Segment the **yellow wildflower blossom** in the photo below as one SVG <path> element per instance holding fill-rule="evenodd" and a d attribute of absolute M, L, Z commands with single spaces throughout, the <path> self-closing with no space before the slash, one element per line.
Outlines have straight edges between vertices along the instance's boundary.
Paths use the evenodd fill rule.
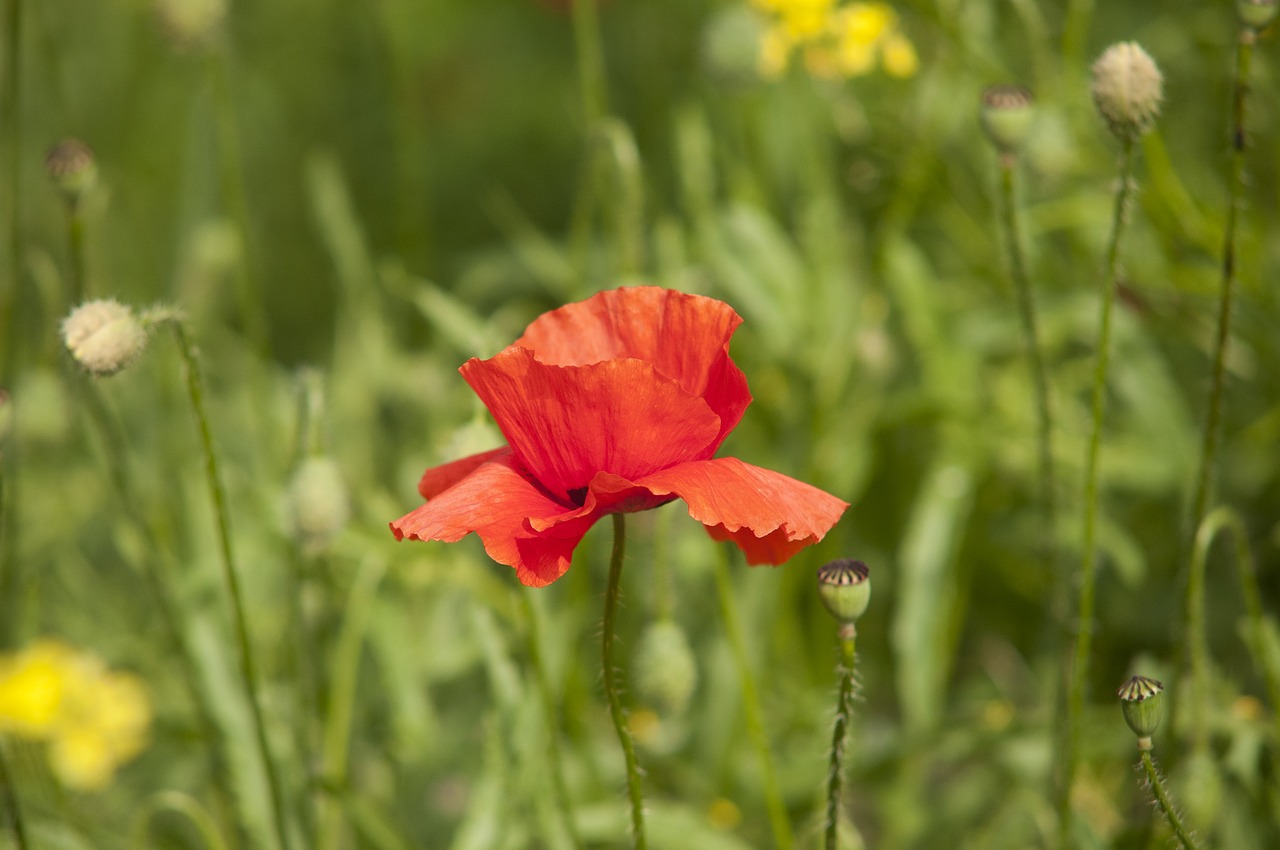
<path fill-rule="evenodd" d="M 66 786 L 87 790 L 100 789 L 110 782 L 118 766 L 136 755 L 145 745 L 151 718 L 150 704 L 143 683 L 134 676 L 110 671 L 99 659 L 52 640 L 40 640 L 13 656 L 0 656 L 0 731 L 48 743 L 50 767 Z"/>
<path fill-rule="evenodd" d="M 919 64 L 918 57 L 913 44 L 904 36 L 895 32 L 886 37 L 882 48 L 883 56 L 883 64 L 886 72 L 892 76 L 899 78 L 907 78 L 913 76 L 918 69 Z"/>
<path fill-rule="evenodd" d="M 800 53 L 806 70 L 814 77 L 827 78 L 863 76 L 874 71 L 879 63 L 890 76 L 902 78 L 914 75 L 918 68 L 918 58 L 913 45 L 898 29 L 898 16 L 889 4 L 878 2 L 855 2 L 838 4 L 835 0 L 752 0 L 753 5 L 764 13 L 769 20 L 760 44 L 760 72 L 766 79 L 780 76 L 785 70 L 793 53 Z"/>

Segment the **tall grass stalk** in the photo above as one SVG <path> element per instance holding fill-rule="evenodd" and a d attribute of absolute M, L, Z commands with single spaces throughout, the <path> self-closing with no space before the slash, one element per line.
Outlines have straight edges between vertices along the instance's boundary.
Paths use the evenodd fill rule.
<path fill-rule="evenodd" d="M 1005 152 L 999 156 L 1000 180 L 1000 213 L 1006 240 L 1010 272 L 1014 288 L 1036 395 L 1038 457 L 1043 524 L 1041 545 L 1046 571 L 1053 582 L 1055 604 L 1059 594 L 1057 589 L 1061 584 L 1053 569 L 1053 539 L 1056 521 L 1055 479 L 1052 446 L 1052 416 L 1048 377 L 1040 342 L 1036 316 L 1022 244 L 1021 224 L 1016 201 L 1015 181 L 1018 158 L 1015 153 Z"/>
<path fill-rule="evenodd" d="M 339 795 L 338 799 L 326 798 L 319 825 L 319 840 L 315 845 L 321 850 L 336 850 L 343 845 L 344 827 L 344 802 L 347 797 L 349 753 L 361 655 L 377 595 L 377 591 L 386 569 L 386 562 L 379 558 L 371 558 L 361 567 L 350 590 L 342 627 L 330 666 L 332 677 L 323 735 L 322 776 L 329 793 Z"/>
<path fill-rule="evenodd" d="M 292 850 L 279 771 L 271 752 L 259 694 L 261 686 L 254 658 L 232 542 L 226 496 L 220 478 L 217 454 L 214 447 L 210 423 L 204 404 L 204 390 L 198 355 L 181 318 L 172 312 L 162 312 L 153 318 L 158 323 L 163 322 L 171 328 L 182 358 L 189 397 L 197 423 L 205 462 L 206 479 L 213 509 L 225 585 L 230 601 L 242 675 L 254 725 L 256 743 L 265 773 L 269 790 L 275 830 L 281 850 Z"/>
<path fill-rule="evenodd" d="M 764 725 L 759 696 L 750 667 L 743 632 L 727 564 L 728 552 L 726 547 L 721 546 L 715 572 L 718 598 L 726 632 L 737 668 L 742 696 L 742 704 L 749 737 L 758 757 L 763 782 L 768 814 L 775 844 L 779 850 L 789 850 L 793 845 L 791 824 L 780 790 L 773 759 Z"/>
<path fill-rule="evenodd" d="M 842 780 L 842 762 L 848 728 L 851 724 L 856 684 L 855 671 L 856 627 L 854 623 L 842 623 L 839 631 L 840 661 L 837 669 L 839 680 L 838 701 L 829 760 L 825 830 L 825 850 L 838 850 L 839 803 Z"/>
<path fill-rule="evenodd" d="M 1206 566 L 1209 552 L 1220 533 L 1230 532 L 1235 541 L 1234 551 L 1239 583 L 1246 610 L 1246 641 L 1273 707 L 1272 716 L 1278 741 L 1280 738 L 1280 713 L 1274 709 L 1280 705 L 1280 671 L 1268 650 L 1268 623 L 1256 577 L 1255 562 L 1243 520 L 1236 511 L 1224 506 L 1210 511 L 1197 530 L 1189 572 L 1185 613 L 1187 627 L 1185 651 L 1190 662 L 1191 727 L 1194 735 L 1193 748 L 1202 752 L 1208 750 L 1209 654 L 1206 633 L 1205 600 Z"/>
<path fill-rule="evenodd" d="M 16 850 L 29 850 L 30 845 L 27 838 L 25 823 L 7 758 L 5 740 L 0 737 L 0 802 L 13 837 Z"/>
<path fill-rule="evenodd" d="M 213 817 L 194 797 L 181 792 L 170 790 L 156 793 L 148 802 L 143 811 L 137 816 L 132 835 L 132 847 L 139 848 L 148 845 L 147 838 L 151 825 L 158 815 L 168 812 L 183 816 L 201 840 L 206 850 L 229 850 L 228 844 L 222 836 Z"/>
<path fill-rule="evenodd" d="M 7 387 L 17 371 L 20 336 L 16 319 L 19 303 L 19 286 L 22 274 L 21 228 L 18 213 L 21 208 L 19 154 L 21 143 L 20 107 L 22 0 L 4 0 L 3 16 L 4 36 L 3 50 L 5 57 L 0 95 L 0 172 L 8 188 L 0 193 L 0 227 L 6 228 L 7 258 L 0 273 L 6 278 L 0 286 L 0 388 Z M 18 529 L 14 482 L 17 454 L 0 445 L 0 643 L 6 642 L 14 628 L 18 580 L 17 537 Z M 2 398 L 0 404 L 13 405 L 12 399 Z"/>
<path fill-rule="evenodd" d="M 542 613 L 534 594 L 521 592 L 520 596 L 528 627 L 528 648 L 533 669 L 535 684 L 547 723 L 547 758 L 555 805 L 571 845 L 576 850 L 581 850 L 583 844 L 574 819 L 566 781 L 559 743 L 559 731 L 556 721 L 558 714 L 553 698 L 542 642 Z"/>
<path fill-rule="evenodd" d="M 1224 389 L 1226 354 L 1230 336 L 1231 313 L 1236 272 L 1236 228 L 1245 181 L 1246 123 L 1246 107 L 1251 63 L 1257 31 L 1247 26 L 1240 27 L 1232 92 L 1231 141 L 1232 153 L 1227 180 L 1227 208 L 1223 239 L 1220 293 L 1211 382 L 1203 434 L 1200 464 L 1192 510 L 1192 532 L 1197 533 L 1208 509 L 1219 444 Z"/>
<path fill-rule="evenodd" d="M 1079 765 L 1081 733 L 1092 643 L 1095 605 L 1097 557 L 1097 523 L 1099 492 L 1099 457 L 1104 416 L 1112 318 L 1119 251 L 1132 185 L 1133 138 L 1125 138 L 1122 143 L 1108 249 L 1102 285 L 1099 327 L 1091 406 L 1092 427 L 1086 455 L 1083 523 L 1076 639 L 1071 667 L 1067 717 L 1067 734 L 1058 804 L 1060 837 L 1063 846 L 1071 847 L 1071 791 Z"/>
<path fill-rule="evenodd" d="M 602 626 L 602 641 L 601 646 L 603 683 L 612 721 L 625 758 L 634 850 L 644 850 L 646 846 L 643 799 L 639 771 L 634 742 L 627 724 L 626 712 L 622 705 L 618 670 L 613 660 L 613 647 L 616 629 L 616 612 L 620 589 L 620 578 L 625 552 L 625 515 L 617 512 L 612 517 L 614 534 Z"/>

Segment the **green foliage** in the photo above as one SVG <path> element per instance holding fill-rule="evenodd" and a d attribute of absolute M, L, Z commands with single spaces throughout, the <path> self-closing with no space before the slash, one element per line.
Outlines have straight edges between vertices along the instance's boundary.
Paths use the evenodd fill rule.
<path fill-rule="evenodd" d="M 63 791 L 32 744 L 0 738 L 32 848 L 217 847 L 272 847 L 277 842 L 227 607 L 199 440 L 174 343 L 157 334 L 134 366 L 101 381 L 79 374 L 57 339 L 76 271 L 64 201 L 42 172 L 43 151 L 70 134 L 94 149 L 98 181 L 80 200 L 86 296 L 179 307 L 199 348 L 266 715 L 295 847 L 471 850 L 624 846 L 627 836 L 624 766 L 600 691 L 598 628 L 608 561 L 608 526 L 589 533 L 562 581 L 530 591 L 470 538 L 456 544 L 395 543 L 386 524 L 417 506 L 422 469 L 501 443 L 456 367 L 496 352 L 542 311 L 616 285 L 646 281 L 724 299 L 745 317 L 731 350 L 756 398 L 723 452 L 804 479 L 854 504 L 829 536 L 778 570 L 731 564 L 731 597 L 720 596 L 715 545 L 676 504 L 632 517 L 615 656 L 626 666 L 654 622 L 677 623 L 698 667 L 688 704 L 631 704 L 653 847 L 725 849 L 772 846 L 775 785 L 801 849 L 820 846 L 837 629 L 812 588 L 820 563 L 853 556 L 874 570 L 876 595 L 858 625 L 859 703 L 844 764 L 849 846 L 1021 848 L 1055 841 L 1054 776 L 1073 620 L 1068 594 L 1077 562 L 1099 282 L 1109 223 L 1116 148 L 1089 101 L 1088 65 L 1111 42 L 1137 40 L 1164 70 L 1165 108 L 1135 158 L 1138 187 L 1123 248 L 1101 455 L 1098 604 L 1075 800 L 1080 847 L 1142 848 L 1166 838 L 1132 775 L 1133 744 L 1111 695 L 1144 665 L 1169 686 L 1170 716 L 1154 740 L 1172 790 L 1204 844 L 1250 849 L 1280 844 L 1277 791 L 1280 561 L 1280 183 L 1277 33 L 1257 41 L 1215 497 L 1252 553 L 1251 585 L 1227 546 L 1204 547 L 1205 679 L 1189 682 L 1184 594 L 1195 529 L 1188 527 L 1211 369 L 1225 209 L 1235 11 L 1231 3 L 902 2 L 894 5 L 922 60 L 914 78 L 813 79 L 798 68 L 772 82 L 708 67 L 705 27 L 737 2 L 666 0 L 598 4 L 609 117 L 592 124 L 582 115 L 570 4 L 546 1 L 235 3 L 209 43 L 174 46 L 143 1 L 8 0 L 0 83 L 0 655 L 52 634 L 146 680 L 156 715 L 149 748 L 100 793 Z M 1040 521 L 1035 395 L 997 221 L 997 157 L 978 123 L 983 88 L 1008 81 L 1035 92 L 1036 118 L 1020 150 L 1018 203 L 1054 414 L 1057 522 L 1046 558 Z M 294 538 L 289 491 L 299 465 L 314 455 L 333 461 L 345 484 L 351 519 L 323 546 Z M 775 776 L 763 767 L 741 683 L 751 675 Z M 15 842 L 0 798 L 0 849 Z"/>

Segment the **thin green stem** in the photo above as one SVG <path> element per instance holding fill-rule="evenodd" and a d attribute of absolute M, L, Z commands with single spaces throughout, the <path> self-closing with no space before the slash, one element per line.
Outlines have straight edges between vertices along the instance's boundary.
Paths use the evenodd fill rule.
<path fill-rule="evenodd" d="M 643 800 L 638 763 L 633 740 L 627 724 L 626 712 L 621 702 L 619 674 L 613 660 L 613 649 L 616 627 L 616 612 L 620 587 L 620 578 L 625 552 L 625 514 L 615 513 L 613 517 L 614 536 L 602 626 L 602 661 L 604 689 L 614 727 L 623 750 L 626 764 L 628 790 L 631 807 L 632 835 L 634 850 L 643 850 L 646 846 Z"/>
<path fill-rule="evenodd" d="M 842 779 L 842 763 L 847 731 L 852 722 L 855 687 L 855 658 L 856 628 L 853 623 L 844 623 L 840 630 L 840 644 L 841 658 L 837 670 L 840 682 L 829 762 L 825 834 L 825 850 L 838 850 L 839 801 Z"/>
<path fill-rule="evenodd" d="M 256 741 L 270 793 L 275 829 L 281 850 L 290 850 L 291 846 L 286 818 L 283 793 L 277 768 L 269 746 L 265 720 L 258 694 L 260 686 L 251 644 L 247 619 L 233 551 L 226 497 L 220 478 L 217 458 L 208 417 L 205 409 L 203 382 L 196 350 L 180 318 L 168 317 L 168 324 L 172 329 L 182 357 L 189 396 L 198 425 L 205 462 L 206 479 L 213 508 L 225 584 L 231 604 L 235 634 L 239 650 L 241 670 L 254 725 Z"/>
<path fill-rule="evenodd" d="M 1188 850 L 1198 850 L 1199 845 L 1183 824 L 1174 807 L 1164 783 L 1163 778 L 1155 766 L 1149 749 L 1141 749 L 1141 761 L 1149 786 L 1156 798 L 1157 804 L 1164 814 L 1182 846 Z"/>
<path fill-rule="evenodd" d="M 30 846 L 27 839 L 25 824 L 8 764 L 4 740 L 0 740 L 0 803 L 6 815 L 14 840 L 16 850 L 27 850 Z"/>
<path fill-rule="evenodd" d="M 0 288 L 0 335 L 6 342 L 6 361 L 12 366 L 17 348 L 15 329 L 22 264 L 21 251 L 21 224 L 18 212 L 21 207 L 20 156 L 21 138 L 20 125 L 21 61 L 22 0 L 4 0 L 4 46 L 5 65 L 0 77 L 3 81 L 3 88 L 0 92 L 0 156 L 5 157 L 0 169 L 8 189 L 0 194 L 0 221 L 7 231 L 8 259 L 4 272 L 9 279 Z M 6 368 L 0 379 L 9 378 Z"/>
<path fill-rule="evenodd" d="M 759 697 L 751 671 L 727 564 L 727 549 L 720 546 L 720 555 L 716 560 L 716 580 L 719 602 L 726 631 L 738 670 L 744 713 L 749 736 L 759 758 L 768 813 L 775 843 L 779 850 L 789 850 L 793 846 L 792 831 L 786 807 L 782 797 L 764 724 Z"/>
<path fill-rule="evenodd" d="M 532 593 L 520 594 L 528 624 L 528 647 L 534 671 L 535 684 L 547 723 L 548 749 L 548 763 L 555 805 L 558 810 L 565 830 L 572 846 L 578 850 L 583 847 L 573 816 L 559 745 L 559 732 L 556 722 L 557 714 L 542 646 L 542 632 L 541 613 Z"/>
<path fill-rule="evenodd" d="M 1220 295 L 1211 384 L 1205 422 L 1199 471 L 1192 509 L 1192 533 L 1200 528 L 1210 501 L 1219 442 L 1224 388 L 1226 354 L 1229 341 L 1233 292 L 1236 273 L 1236 230 L 1240 202 L 1243 192 L 1246 143 L 1246 107 L 1251 60 L 1256 34 L 1252 29 L 1245 27 L 1240 30 L 1232 98 L 1232 153 L 1227 183 L 1228 199 L 1223 241 Z"/>
<path fill-rule="evenodd" d="M 70 306 L 74 307 L 84 300 L 87 292 L 86 269 L 84 242 L 84 217 L 81 205 L 77 200 L 68 204 L 67 212 L 68 240 L 70 259 L 70 274 L 68 291 L 70 300 Z"/>
<path fill-rule="evenodd" d="M 1048 377 L 1040 343 L 1036 317 L 1022 245 L 1022 238 L 1014 185 L 1017 157 L 1013 154 L 1002 154 L 1000 158 L 1001 184 L 1001 214 L 1009 258 L 1010 272 L 1016 295 L 1026 348 L 1034 382 L 1037 406 L 1039 471 L 1043 525 L 1041 546 L 1046 569 L 1056 589 L 1062 585 L 1052 568 L 1053 535 L 1056 524 L 1055 483 L 1052 447 L 1052 419 Z"/>
<path fill-rule="evenodd" d="M 1072 846 L 1071 831 L 1071 791 L 1080 760 L 1080 742 L 1093 632 L 1097 568 L 1096 534 L 1099 494 L 1099 457 L 1104 416 L 1113 304 L 1120 243 L 1132 186 L 1133 139 L 1123 140 L 1112 220 L 1101 294 L 1100 323 L 1092 396 L 1092 427 L 1086 456 L 1083 524 L 1077 629 L 1068 700 L 1067 737 L 1058 806 L 1060 838 L 1063 846 Z"/>

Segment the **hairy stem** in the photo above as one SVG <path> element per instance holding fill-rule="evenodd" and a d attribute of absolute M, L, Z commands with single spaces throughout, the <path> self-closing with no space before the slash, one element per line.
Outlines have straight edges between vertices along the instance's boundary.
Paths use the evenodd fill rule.
<path fill-rule="evenodd" d="M 627 724 L 626 713 L 621 703 L 618 671 L 613 661 L 613 649 L 621 572 L 625 551 L 625 515 L 620 513 L 612 514 L 614 536 L 602 626 L 602 662 L 604 687 L 612 721 L 625 756 L 634 850 L 644 850 L 646 843 L 644 825 L 644 810 L 639 768 L 633 739 Z"/>
<path fill-rule="evenodd" d="M 841 625 L 840 634 L 841 659 L 837 669 L 840 682 L 829 762 L 825 832 L 825 850 L 838 850 L 839 799 L 842 782 L 842 763 L 847 731 L 852 722 L 855 682 L 855 656 L 856 628 L 852 622 Z"/>
<path fill-rule="evenodd" d="M 1060 837 L 1063 847 L 1071 847 L 1071 791 L 1080 760 L 1080 742 L 1093 632 L 1097 567 L 1096 534 L 1099 494 L 1099 455 L 1104 416 L 1113 304 L 1119 251 L 1132 184 L 1133 140 L 1124 140 L 1122 147 L 1106 263 L 1101 292 L 1100 323 L 1092 396 L 1092 426 L 1085 467 L 1084 513 L 1082 538 L 1077 629 L 1068 699 L 1067 737 L 1058 806 Z"/>
<path fill-rule="evenodd" d="M 1141 761 L 1149 786 L 1155 797 L 1159 807 L 1164 814 L 1182 846 L 1186 850 L 1198 850 L 1199 846 L 1193 837 L 1183 824 L 1174 807 L 1164 783 L 1163 778 L 1155 766 L 1149 749 L 1143 748 L 1141 752 Z"/>
<path fill-rule="evenodd" d="M 1209 506 L 1218 449 L 1224 389 L 1226 354 L 1229 340 L 1236 262 L 1236 230 L 1240 200 L 1243 193 L 1246 140 L 1245 122 L 1249 72 L 1256 33 L 1245 26 L 1240 32 L 1232 99 L 1232 153 L 1227 182 L 1228 195 L 1227 212 L 1223 241 L 1220 295 L 1210 391 L 1203 435 L 1199 472 L 1193 501 L 1191 530 L 1193 534 L 1199 529 Z"/>

